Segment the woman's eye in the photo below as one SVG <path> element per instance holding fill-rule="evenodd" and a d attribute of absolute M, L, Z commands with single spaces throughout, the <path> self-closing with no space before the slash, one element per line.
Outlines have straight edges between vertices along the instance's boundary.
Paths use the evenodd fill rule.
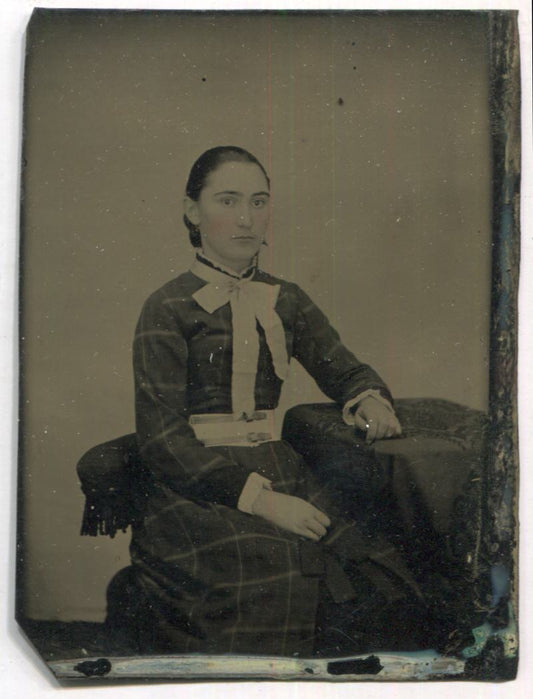
<path fill-rule="evenodd" d="M 220 200 L 223 206 L 228 207 L 230 207 L 234 205 L 234 200 L 231 198 L 224 198 Z"/>
<path fill-rule="evenodd" d="M 254 208 L 262 208 L 267 205 L 265 204 L 267 203 L 266 200 L 262 199 L 257 199 L 259 200 L 253 200 L 252 205 L 253 203 Z"/>

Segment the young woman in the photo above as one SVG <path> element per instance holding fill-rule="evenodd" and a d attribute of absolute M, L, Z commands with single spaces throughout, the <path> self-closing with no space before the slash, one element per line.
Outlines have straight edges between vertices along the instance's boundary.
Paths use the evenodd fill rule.
<path fill-rule="evenodd" d="M 269 222 L 270 181 L 263 167 L 251 153 L 234 146 L 209 149 L 193 165 L 186 188 L 184 219 L 197 254 L 191 269 L 156 291 L 146 302 L 139 320 L 134 343 L 137 431 L 142 458 L 152 475 L 154 484 L 143 525 L 134 529 L 131 552 L 149 622 L 148 646 L 155 650 L 173 652 L 252 653 L 282 655 L 343 654 L 371 648 L 418 647 L 428 630 L 423 596 L 401 558 L 385 541 L 363 532 L 353 518 L 341 518 L 333 492 L 318 484 L 301 458 L 281 437 L 275 411 L 291 357 L 299 361 L 329 397 L 342 406 L 345 421 L 366 432 L 367 440 L 398 436 L 401 431 L 388 389 L 378 375 L 346 349 L 324 315 L 298 286 L 262 272 L 256 264 Z M 401 641 L 390 632 L 393 626 L 400 629 Z"/>

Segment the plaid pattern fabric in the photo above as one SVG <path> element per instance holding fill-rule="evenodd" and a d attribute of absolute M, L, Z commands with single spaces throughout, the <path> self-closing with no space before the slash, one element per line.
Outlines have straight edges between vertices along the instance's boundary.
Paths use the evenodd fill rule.
<path fill-rule="evenodd" d="M 131 551 L 132 561 L 140 573 L 140 581 L 150 605 L 155 627 L 155 647 L 175 652 L 254 653 L 281 655 L 312 652 L 315 614 L 318 590 L 318 578 L 302 576 L 299 548 L 300 537 L 279 529 L 265 520 L 222 505 L 185 499 L 165 485 L 160 485 L 150 500 L 144 523 L 133 530 Z M 301 488 L 306 466 L 285 442 L 274 442 L 254 448 L 240 447 L 211 448 L 222 457 L 255 469 L 270 479 L 277 491 L 297 493 Z"/>
<path fill-rule="evenodd" d="M 167 284 L 149 298 L 144 307 L 137 327 L 134 345 L 134 365 L 136 396 L 136 425 L 141 455 L 159 480 L 182 495 L 235 507 L 240 493 L 253 466 L 240 465 L 207 450 L 196 438 L 187 420 L 189 415 L 205 413 L 231 413 L 232 328 L 229 302 L 211 314 L 201 308 L 191 296 L 206 283 L 189 271 Z M 371 368 L 359 362 L 341 343 L 338 335 L 321 312 L 297 286 L 277 279 L 257 270 L 254 279 L 281 286 L 275 310 L 282 319 L 285 332 L 288 356 L 296 358 L 313 377 L 326 394 L 341 405 L 368 389 L 377 389 L 390 398 L 386 386 Z M 255 392 L 256 410 L 274 409 L 278 403 L 282 383 L 275 373 L 262 328 L 258 325 L 260 345 Z"/>
<path fill-rule="evenodd" d="M 312 651 L 319 578 L 302 573 L 300 554 L 301 538 L 236 509 L 237 500 L 250 472 L 257 472 L 271 480 L 276 490 L 306 497 L 320 504 L 319 494 L 310 492 L 311 477 L 302 460 L 286 442 L 273 442 L 254 447 L 206 447 L 196 439 L 187 417 L 193 414 L 231 412 L 231 311 L 228 303 L 209 315 L 191 297 L 205 283 L 189 271 L 164 286 L 147 300 L 139 320 L 134 343 L 137 431 L 142 459 L 154 477 L 155 487 L 149 498 L 144 522 L 134 527 L 131 551 L 151 613 L 158 647 L 180 652 L 255 653 L 282 655 Z M 370 367 L 359 362 L 343 345 L 325 317 L 297 286 L 256 271 L 256 280 L 281 286 L 276 308 L 284 326 L 288 356 L 297 358 L 326 394 L 341 404 L 370 388 L 389 396 L 386 386 Z M 278 402 L 282 382 L 275 374 L 263 331 L 258 324 L 260 347 L 255 394 L 257 410 L 274 409 Z"/>

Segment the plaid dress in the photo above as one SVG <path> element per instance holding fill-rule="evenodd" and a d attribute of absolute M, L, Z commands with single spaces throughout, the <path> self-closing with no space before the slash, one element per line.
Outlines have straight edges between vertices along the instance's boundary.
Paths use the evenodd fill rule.
<path fill-rule="evenodd" d="M 149 611 L 155 646 L 172 652 L 251 653 L 282 655 L 307 654 L 312 650 L 319 590 L 319 576 L 302 568 L 302 538 L 237 509 L 238 499 L 250 473 L 256 472 L 270 479 L 275 490 L 308 499 L 324 509 L 333 521 L 328 537 L 334 539 L 338 531 L 349 529 L 351 523 L 335 524 L 335 506 L 316 485 L 302 458 L 284 441 L 269 442 L 253 447 L 206 447 L 197 439 L 187 419 L 192 414 L 231 413 L 232 325 L 230 303 L 209 314 L 192 297 L 206 282 L 190 271 L 167 283 L 149 298 L 141 312 L 134 343 L 137 431 L 142 458 L 152 475 L 154 484 L 143 524 L 134 528 L 131 547 L 132 558 Z M 280 286 L 275 309 L 283 323 L 288 358 L 296 357 L 326 394 L 341 405 L 366 390 L 376 389 L 389 396 L 386 386 L 370 367 L 361 363 L 343 346 L 327 319 L 299 287 L 255 269 L 253 280 Z M 258 322 L 259 354 L 255 392 L 256 410 L 271 410 L 277 406 L 282 383 L 276 374 L 263 330 Z"/>

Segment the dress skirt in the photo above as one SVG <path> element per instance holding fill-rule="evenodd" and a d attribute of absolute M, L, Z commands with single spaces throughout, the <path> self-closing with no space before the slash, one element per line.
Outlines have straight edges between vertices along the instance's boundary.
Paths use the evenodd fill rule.
<path fill-rule="evenodd" d="M 222 505 L 185 499 L 165 485 L 156 484 L 148 501 L 143 525 L 134 528 L 131 546 L 132 561 L 149 612 L 154 648 L 162 651 L 277 655 L 308 654 L 312 651 L 319 582 L 318 576 L 303 576 L 300 557 L 301 537 L 279 528 L 261 518 Z M 270 479 L 275 490 L 304 497 L 310 474 L 304 462 L 288 443 L 277 440 L 254 447 L 210 447 L 240 464 L 253 465 L 253 470 Z"/>
<path fill-rule="evenodd" d="M 144 522 L 133 529 L 131 554 L 147 617 L 148 646 L 156 652 L 187 653 L 191 652 L 301 656 L 310 656 L 316 648 L 317 630 L 317 608 L 326 600 L 359 606 L 369 591 L 374 599 L 378 590 L 380 609 L 390 602 L 412 600 L 418 604 L 422 596 L 401 557 L 385 542 L 373 535 L 365 535 L 363 523 L 348 520 L 336 505 L 336 493 L 326 484 L 319 485 L 300 455 L 286 441 L 274 441 L 251 447 L 210 447 L 239 464 L 246 465 L 272 481 L 273 490 L 304 498 L 327 513 L 332 523 L 323 542 L 316 543 L 279 528 L 262 518 L 222 505 L 186 499 L 165 485 L 156 484 L 147 502 Z M 359 480 L 359 496 L 370 504 L 378 498 L 386 482 L 386 476 L 377 462 L 361 464 L 367 478 Z"/>

